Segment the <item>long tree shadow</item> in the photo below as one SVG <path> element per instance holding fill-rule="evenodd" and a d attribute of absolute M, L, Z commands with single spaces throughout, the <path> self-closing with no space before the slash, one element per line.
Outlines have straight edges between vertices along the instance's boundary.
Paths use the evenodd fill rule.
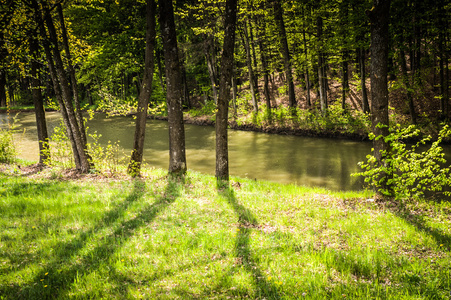
<path fill-rule="evenodd" d="M 143 197 L 146 186 L 144 182 L 138 179 L 134 181 L 133 190 L 120 205 L 110 211 L 92 228 L 82 233 L 77 237 L 66 243 L 62 242 L 55 246 L 56 252 L 53 259 L 42 266 L 40 270 L 32 279 L 25 283 L 1 287 L 0 294 L 7 295 L 17 295 L 16 299 L 51 299 L 60 297 L 69 292 L 71 284 L 81 275 L 95 271 L 111 257 L 133 234 L 138 228 L 149 223 L 163 210 L 179 197 L 181 185 L 174 178 L 170 177 L 162 195 L 156 197 L 155 202 L 144 207 L 135 218 L 120 222 L 121 217 L 130 205 Z M 95 241 L 96 245 L 93 249 L 83 252 L 90 244 L 90 239 L 102 230 L 110 229 L 106 236 L 101 236 Z M 38 283 L 44 278 L 49 288 Z"/>
<path fill-rule="evenodd" d="M 219 189 L 219 194 L 224 197 L 234 210 L 238 218 L 238 222 L 237 233 L 235 243 L 235 254 L 239 263 L 244 267 L 246 271 L 252 275 L 254 281 L 254 285 L 256 289 L 256 296 L 259 298 L 274 299 L 280 299 L 276 286 L 271 282 L 266 280 L 266 276 L 262 272 L 260 268 L 254 259 L 249 245 L 251 232 L 253 229 L 258 227 L 258 222 L 256 218 L 249 209 L 240 204 L 236 197 L 234 190 L 228 186 Z M 235 271 L 231 269 L 228 275 L 229 276 Z"/>
<path fill-rule="evenodd" d="M 394 214 L 408 222 L 410 224 L 414 226 L 420 231 L 424 232 L 431 236 L 437 243 L 441 245 L 449 251 L 451 251 L 451 236 L 438 229 L 428 226 L 424 218 L 424 215 L 412 213 L 404 204 L 400 204 L 397 208 L 391 208 L 391 210 Z"/>

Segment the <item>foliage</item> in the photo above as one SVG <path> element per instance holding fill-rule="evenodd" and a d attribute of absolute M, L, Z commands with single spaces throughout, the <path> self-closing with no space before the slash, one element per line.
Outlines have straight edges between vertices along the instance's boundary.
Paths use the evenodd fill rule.
<path fill-rule="evenodd" d="M 206 103 L 199 109 L 190 109 L 188 112 L 189 115 L 193 117 L 195 117 L 207 115 L 214 116 L 216 112 L 216 105 L 214 102 L 214 101 L 209 100 L 211 101 L 206 101 Z"/>
<path fill-rule="evenodd" d="M 385 139 L 391 150 L 389 153 L 382 153 L 383 159 L 382 163 L 378 164 L 375 156 L 371 154 L 367 156 L 367 162 L 360 162 L 359 164 L 364 171 L 359 173 L 353 174 L 353 176 L 364 176 L 367 183 L 373 187 L 381 187 L 382 183 L 392 187 L 393 191 L 382 189 L 382 193 L 388 196 L 393 196 L 397 198 L 414 197 L 422 196 L 426 192 L 432 192 L 437 193 L 442 192 L 447 195 L 451 195 L 450 191 L 442 189 L 451 187 L 451 173 L 449 167 L 444 167 L 446 162 L 442 148 L 440 144 L 443 140 L 451 135 L 451 131 L 448 126 L 444 126 L 440 132 L 437 138 L 426 150 L 424 145 L 431 141 L 431 136 L 427 136 L 412 146 L 407 145 L 404 141 L 419 135 L 420 131 L 412 125 L 406 128 L 402 128 L 398 125 Z M 380 173 L 386 174 L 388 179 L 386 183 L 384 178 L 380 179 Z M 384 137 L 371 135 L 369 136 L 373 139 L 378 139 Z"/>
<path fill-rule="evenodd" d="M 48 151 L 50 153 L 46 153 L 48 158 L 44 163 L 47 165 L 60 170 L 76 167 L 73 158 L 73 153 L 69 139 L 66 132 L 66 127 L 63 121 L 60 121 L 60 125 L 55 127 L 54 130 L 49 139 L 49 147 L 46 147 L 44 151 Z"/>
<path fill-rule="evenodd" d="M 8 124 L 8 128 L 0 128 L 0 163 L 13 163 L 16 158 L 17 152 L 16 147 L 14 143 L 14 139 L 15 125 L 16 118 L 14 118 L 12 124 Z"/>
<path fill-rule="evenodd" d="M 93 172 L 97 171 L 103 174 L 117 174 L 119 165 L 124 164 L 127 159 L 128 159 L 121 150 L 119 145 L 119 141 L 113 143 L 109 140 L 106 146 L 102 146 L 99 142 L 101 135 L 96 132 L 88 135 L 91 140 L 87 144 L 87 150 L 90 156 L 90 160 L 96 168 Z"/>

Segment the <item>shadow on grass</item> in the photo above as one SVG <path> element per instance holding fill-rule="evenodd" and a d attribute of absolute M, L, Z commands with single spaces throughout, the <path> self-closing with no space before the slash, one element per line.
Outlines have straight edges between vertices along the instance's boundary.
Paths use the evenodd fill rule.
<path fill-rule="evenodd" d="M 217 188 L 220 195 L 226 199 L 229 204 L 234 210 L 238 218 L 238 224 L 235 245 L 235 253 L 238 264 L 242 265 L 247 272 L 251 274 L 254 282 L 255 290 L 255 297 L 259 298 L 274 299 L 280 299 L 276 286 L 265 278 L 266 276 L 262 272 L 253 257 L 249 244 L 251 231 L 258 226 L 258 222 L 256 218 L 249 209 L 240 204 L 233 189 L 228 186 L 222 186 Z M 235 272 L 232 268 L 227 275 L 229 276 Z"/>
<path fill-rule="evenodd" d="M 404 204 L 401 204 L 397 207 L 391 209 L 392 213 L 403 219 L 416 228 L 420 231 L 424 232 L 433 238 L 438 244 L 443 245 L 443 247 L 449 251 L 451 251 L 451 236 L 438 229 L 428 226 L 424 218 L 424 215 L 412 213 Z"/>
<path fill-rule="evenodd" d="M 163 210 L 179 197 L 181 184 L 174 178 L 169 177 L 162 196 L 157 196 L 154 203 L 148 205 L 139 211 L 137 216 L 125 221 L 120 219 L 131 204 L 138 201 L 143 197 L 146 187 L 145 182 L 135 179 L 133 189 L 121 204 L 109 212 L 92 228 L 82 233 L 77 237 L 68 242 L 63 242 L 55 246 L 56 252 L 53 259 L 47 263 L 41 265 L 40 269 L 32 279 L 24 283 L 0 287 L 0 295 L 4 295 L 8 299 L 43 299 L 66 298 L 72 284 L 85 274 L 94 272 L 102 265 L 109 265 L 108 261 L 112 256 L 134 233 L 137 229 L 149 223 Z M 106 230 L 110 233 L 101 236 L 94 241 L 90 241 L 100 230 Z M 111 277 L 117 282 L 117 286 L 121 286 L 120 278 Z M 121 292 L 126 293 L 126 287 L 123 286 Z M 90 298 L 95 295 L 82 295 Z M 107 267 L 114 269 L 113 265 Z"/>

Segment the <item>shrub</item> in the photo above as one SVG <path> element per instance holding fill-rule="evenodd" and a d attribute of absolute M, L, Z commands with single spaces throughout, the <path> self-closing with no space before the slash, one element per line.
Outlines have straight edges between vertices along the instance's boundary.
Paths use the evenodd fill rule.
<path fill-rule="evenodd" d="M 399 123 L 384 140 L 392 147 L 390 153 L 382 153 L 384 160 L 382 164 L 378 165 L 374 155 L 367 155 L 367 162 L 360 162 L 359 165 L 365 171 L 352 174 L 352 176 L 361 176 L 365 177 L 365 181 L 372 187 L 380 189 L 383 183 L 392 188 L 392 190 L 385 189 L 380 190 L 384 195 L 398 198 L 415 197 L 423 196 L 425 191 L 451 195 L 450 191 L 443 191 L 443 188 L 451 186 L 451 173 L 449 167 L 444 167 L 446 161 L 444 157 L 443 148 L 439 146 L 443 139 L 451 135 L 451 131 L 447 125 L 443 127 L 438 136 L 437 140 L 431 143 L 429 149 L 423 150 L 425 144 L 431 141 L 431 136 L 424 137 L 414 145 L 408 146 L 404 141 L 410 138 L 419 136 L 420 130 L 413 125 L 402 129 Z M 378 139 L 383 137 L 375 137 L 374 134 L 370 134 L 370 139 Z M 387 174 L 386 178 L 379 179 L 381 173 Z"/>

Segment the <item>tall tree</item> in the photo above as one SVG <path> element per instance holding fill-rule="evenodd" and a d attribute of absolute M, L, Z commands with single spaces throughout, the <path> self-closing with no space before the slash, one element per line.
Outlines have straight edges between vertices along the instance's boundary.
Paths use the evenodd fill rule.
<path fill-rule="evenodd" d="M 146 37 L 145 60 L 144 73 L 138 101 L 138 107 L 137 111 L 134 141 L 130 162 L 128 168 L 128 173 L 134 176 L 139 175 L 142 162 L 142 158 L 144 149 L 145 131 L 146 127 L 147 111 L 149 104 L 149 100 L 151 95 L 154 70 L 154 49 L 156 33 L 156 25 L 155 18 L 156 4 L 154 0 L 147 0 L 146 5 Z"/>
<path fill-rule="evenodd" d="M 274 16 L 281 44 L 281 49 L 284 61 L 284 68 L 288 89 L 289 100 L 289 104 L 290 108 L 294 108 L 296 104 L 295 94 L 294 87 L 292 71 L 291 56 L 288 46 L 287 36 L 286 34 L 285 23 L 283 17 L 283 9 L 280 0 L 273 0 Z"/>
<path fill-rule="evenodd" d="M 228 124 L 228 110 L 230 98 L 230 87 L 234 64 L 234 55 L 235 33 L 236 22 L 237 0 L 227 0 L 226 5 L 224 23 L 224 39 L 223 50 L 221 60 L 220 87 L 219 94 L 216 117 L 216 178 L 221 181 L 229 181 L 228 142 L 227 130 Z"/>
<path fill-rule="evenodd" d="M 377 164 L 381 166 L 386 166 L 386 159 L 390 154 L 391 149 L 388 143 L 385 139 L 389 133 L 389 128 L 388 105 L 389 101 L 387 75 L 388 77 L 388 58 L 390 7 L 390 0 L 374 0 L 372 9 L 367 13 L 371 23 L 371 77 L 372 115 L 372 130 L 377 138 L 373 140 L 374 155 L 377 160 Z M 376 188 L 376 192 L 380 197 L 384 196 L 384 191 L 390 191 L 389 175 L 384 172 L 379 175 L 381 185 Z"/>
<path fill-rule="evenodd" d="M 39 163 L 42 164 L 46 162 L 50 157 L 49 146 L 48 133 L 46 123 L 45 113 L 43 99 L 41 91 L 41 83 L 39 77 L 39 64 L 38 59 L 39 47 L 38 42 L 32 34 L 29 40 L 30 48 L 32 56 L 31 67 L 31 74 L 32 78 L 31 82 L 32 88 L 32 96 L 34 104 L 38 138 L 39 150 Z"/>
<path fill-rule="evenodd" d="M 34 11 L 35 19 L 39 28 L 40 34 L 42 38 L 46 56 L 54 87 L 63 117 L 66 126 L 67 134 L 71 142 L 76 168 L 85 173 L 89 171 L 91 167 L 86 150 L 86 144 L 83 139 L 72 102 L 72 92 L 69 86 L 69 81 L 66 74 L 58 44 L 58 39 L 50 9 L 47 2 L 38 3 L 36 0 L 31 0 L 31 6 Z M 46 27 L 48 31 L 47 35 Z"/>
<path fill-rule="evenodd" d="M 166 87 L 167 91 L 166 95 L 168 111 L 170 160 L 169 165 L 169 173 L 174 174 L 185 174 L 187 169 L 186 163 L 185 144 L 185 137 L 183 117 L 182 107 L 183 91 L 183 86 L 181 69 L 178 52 L 177 39 L 172 0 L 159 0 L 159 20 L 163 42 L 166 77 Z"/>

